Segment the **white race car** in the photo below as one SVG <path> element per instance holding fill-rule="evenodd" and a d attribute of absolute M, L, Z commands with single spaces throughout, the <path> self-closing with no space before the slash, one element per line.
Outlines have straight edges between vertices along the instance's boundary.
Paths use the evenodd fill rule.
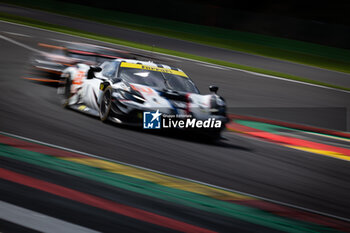
<path fill-rule="evenodd" d="M 67 68 L 63 71 L 61 83 L 57 93 L 62 97 L 62 102 L 64 106 L 98 117 L 103 121 L 109 120 L 118 123 L 133 125 L 142 125 L 144 112 L 152 112 L 156 111 L 172 118 L 172 122 L 184 118 L 191 118 L 192 120 L 187 126 L 192 127 L 201 126 L 204 124 L 196 124 L 193 119 L 203 121 L 213 121 L 220 122 L 219 127 L 203 130 L 209 132 L 217 136 L 225 126 L 227 120 L 226 113 L 226 105 L 222 97 L 216 94 L 218 87 L 214 86 L 208 87 L 213 94 L 201 95 L 192 81 L 182 70 L 165 65 L 157 64 L 150 62 L 126 59 L 117 59 L 102 63 L 100 67 L 91 67 L 85 64 L 77 64 L 76 66 Z M 207 129 L 214 125 L 209 123 Z"/>

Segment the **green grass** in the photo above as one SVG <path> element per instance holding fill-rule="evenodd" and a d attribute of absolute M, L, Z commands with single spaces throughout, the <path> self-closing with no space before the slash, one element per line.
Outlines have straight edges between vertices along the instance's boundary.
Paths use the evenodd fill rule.
<path fill-rule="evenodd" d="M 233 50 L 275 58 L 337 71 L 350 73 L 350 50 L 342 49 L 299 41 L 245 32 L 224 29 L 186 23 L 119 12 L 101 9 L 53 0 L 38 0 L 34 1 L 24 0 L 1 0 L 11 4 L 15 4 L 70 16 L 77 17 L 141 31 L 195 42 Z"/>
<path fill-rule="evenodd" d="M 47 23 L 31 19 L 0 12 L 0 20 L 4 20 L 7 21 L 26 25 L 54 31 L 68 34 L 87 38 L 111 43 L 119 45 L 122 45 L 145 50 L 157 52 L 187 58 L 210 63 L 228 67 L 250 71 L 268 75 L 271 75 L 293 80 L 334 88 L 343 90 L 350 91 L 350 88 L 343 87 L 331 84 L 308 79 L 303 77 L 296 76 L 282 73 L 258 68 L 241 65 L 219 60 L 212 59 L 181 52 L 160 48 L 146 45 L 123 40 L 118 39 L 94 34 L 76 30 L 61 26 L 49 24 Z"/>

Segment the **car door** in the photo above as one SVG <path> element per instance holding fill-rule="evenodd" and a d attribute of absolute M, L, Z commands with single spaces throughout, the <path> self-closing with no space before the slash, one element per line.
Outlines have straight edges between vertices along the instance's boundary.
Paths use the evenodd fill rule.
<path fill-rule="evenodd" d="M 111 61 L 113 62 L 106 62 L 101 65 L 102 71 L 98 73 L 95 74 L 95 78 L 90 79 L 86 79 L 84 80 L 83 91 L 84 95 L 83 97 L 83 101 L 87 106 L 96 110 L 98 110 L 99 109 L 100 99 L 102 95 L 102 91 L 100 89 L 100 84 L 104 81 L 111 78 L 115 75 L 116 69 L 118 67 L 118 63 L 115 61 Z"/>

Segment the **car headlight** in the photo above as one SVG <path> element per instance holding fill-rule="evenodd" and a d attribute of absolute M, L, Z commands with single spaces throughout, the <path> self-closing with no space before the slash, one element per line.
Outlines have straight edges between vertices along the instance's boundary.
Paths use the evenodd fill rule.
<path fill-rule="evenodd" d="M 144 103 L 146 101 L 142 96 L 142 95 L 134 91 L 133 92 L 129 92 L 124 90 L 119 90 L 113 95 L 117 98 L 121 98 L 122 99 L 134 101 L 138 103 Z"/>

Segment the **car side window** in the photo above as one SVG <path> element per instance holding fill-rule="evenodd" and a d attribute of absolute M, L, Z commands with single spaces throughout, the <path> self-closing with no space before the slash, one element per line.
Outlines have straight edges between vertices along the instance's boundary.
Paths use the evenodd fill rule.
<path fill-rule="evenodd" d="M 113 72 L 112 67 L 112 66 L 111 62 L 109 62 L 103 66 L 103 73 L 102 71 L 103 76 L 108 77 L 110 77 L 112 72 Z"/>
<path fill-rule="evenodd" d="M 112 79 L 116 73 L 118 67 L 120 62 L 116 61 L 112 61 L 114 62 L 109 62 L 103 66 L 103 70 L 102 75 L 110 79 Z"/>

